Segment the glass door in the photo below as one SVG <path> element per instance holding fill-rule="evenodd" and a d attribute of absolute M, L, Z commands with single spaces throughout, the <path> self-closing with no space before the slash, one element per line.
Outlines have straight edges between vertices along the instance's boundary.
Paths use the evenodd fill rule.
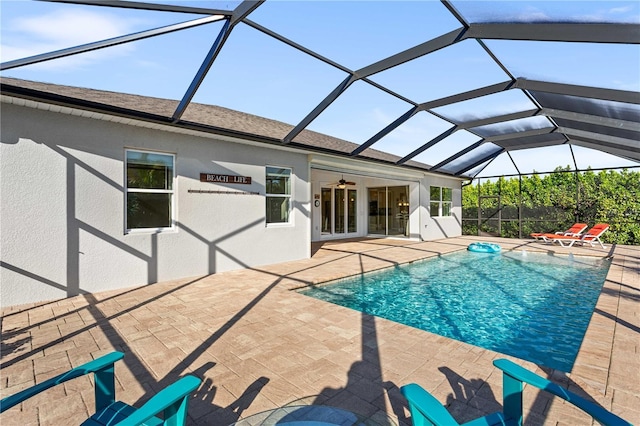
<path fill-rule="evenodd" d="M 400 236 L 409 236 L 408 227 L 409 215 L 408 186 L 398 186 L 396 187 L 387 187 L 390 209 L 389 219 L 388 222 L 387 235 Z"/>
<path fill-rule="evenodd" d="M 321 229 L 322 235 L 331 235 L 338 236 L 357 233 L 357 189 L 323 187 L 321 190 L 321 216 L 322 220 Z"/>
<path fill-rule="evenodd" d="M 345 234 L 345 189 L 336 188 L 334 191 L 335 208 L 334 215 L 335 221 L 335 225 L 334 234 Z"/>
<path fill-rule="evenodd" d="M 357 191 L 354 189 L 347 189 L 347 198 L 345 203 L 347 208 L 346 210 L 347 224 L 347 233 L 357 233 Z"/>
<path fill-rule="evenodd" d="M 333 222 L 332 207 L 333 203 L 332 198 L 332 192 L 331 188 L 322 188 L 321 191 L 321 233 L 324 235 L 333 233 Z"/>
<path fill-rule="evenodd" d="M 369 203 L 368 219 L 368 233 L 376 235 L 409 236 L 409 186 L 397 186 L 395 187 L 368 188 Z"/>
<path fill-rule="evenodd" d="M 377 234 L 386 235 L 387 221 L 387 202 L 386 187 L 382 188 L 368 188 L 369 204 L 369 209 L 368 216 L 369 220 L 368 225 L 368 234 Z"/>

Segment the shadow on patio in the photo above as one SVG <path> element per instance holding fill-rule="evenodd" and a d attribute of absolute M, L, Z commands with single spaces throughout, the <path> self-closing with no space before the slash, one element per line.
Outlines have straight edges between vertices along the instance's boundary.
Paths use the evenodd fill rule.
<path fill-rule="evenodd" d="M 383 424 L 409 424 L 407 408 L 398 388 L 409 382 L 419 382 L 441 400 L 460 421 L 499 409 L 502 386 L 500 376 L 490 362 L 500 354 L 307 297 L 289 289 L 465 249 L 471 236 L 432 242 L 392 240 L 362 240 L 325 243 L 315 248 L 312 259 L 151 285 L 123 291 L 81 295 L 59 301 L 5 309 L 2 318 L 2 393 L 4 397 L 112 350 L 125 351 L 124 361 L 116 365 L 118 398 L 138 405 L 184 374 L 195 374 L 204 381 L 190 402 L 189 417 L 190 424 L 225 425 L 246 416 L 302 398 L 342 407 L 373 418 Z M 597 330 L 589 330 L 582 346 L 589 348 L 589 340 L 602 347 L 601 328 L 613 324 L 605 341 L 608 346 L 610 368 L 605 376 L 589 367 L 590 352 L 580 353 L 575 371 L 569 375 L 523 363 L 537 373 L 592 396 L 596 402 L 633 422 L 639 419 L 637 408 L 626 402 L 638 397 L 636 359 L 632 359 L 628 347 L 615 345 L 613 337 L 637 343 L 639 286 L 637 258 L 614 254 L 617 266 L 613 266 L 596 310 Z M 2 414 L 2 424 L 73 424 L 86 417 L 93 404 L 92 385 L 86 380 L 61 386 Z M 576 419 L 574 412 L 534 391 L 526 402 L 529 424 L 540 424 L 564 418 Z M 500 240 L 505 250 L 550 250 L 563 254 L 564 250 L 517 240 Z M 614 299 L 618 310 L 609 308 Z M 613 389 L 621 397 L 613 400 Z"/>

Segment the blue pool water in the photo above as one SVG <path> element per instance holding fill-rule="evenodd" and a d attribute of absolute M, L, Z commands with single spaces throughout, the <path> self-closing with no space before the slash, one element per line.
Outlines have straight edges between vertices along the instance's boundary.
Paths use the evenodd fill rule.
<path fill-rule="evenodd" d="M 500 254 L 474 253 L 464 251 L 339 281 L 331 284 L 302 289 L 300 293 L 387 319 L 566 372 L 571 370 L 611 262 L 597 258 L 550 255 L 540 253 L 504 252 Z"/>

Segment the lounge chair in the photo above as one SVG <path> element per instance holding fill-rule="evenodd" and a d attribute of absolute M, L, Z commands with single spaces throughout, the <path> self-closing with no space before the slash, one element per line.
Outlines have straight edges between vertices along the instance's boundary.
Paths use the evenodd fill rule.
<path fill-rule="evenodd" d="M 606 426 L 628 426 L 632 424 L 597 405 L 557 385 L 506 359 L 498 359 L 492 363 L 503 371 L 503 411 L 491 414 L 471 421 L 465 424 L 470 426 L 505 425 L 523 425 L 523 394 L 524 382 L 563 399 L 577 407 L 591 416 L 597 421 Z M 432 425 L 441 426 L 460 425 L 437 399 L 419 385 L 413 383 L 401 387 L 401 391 L 409 403 L 412 425 L 417 426 L 423 426 Z"/>
<path fill-rule="evenodd" d="M 578 237 L 587 229 L 588 225 L 583 223 L 575 223 L 574 225 L 565 231 L 559 231 L 554 234 L 544 233 L 532 233 L 530 234 L 533 238 L 547 242 L 549 238 L 549 235 L 560 235 Z"/>
<path fill-rule="evenodd" d="M 609 229 L 609 225 L 604 223 L 599 223 L 595 225 L 584 234 L 580 236 L 571 236 L 557 235 L 553 238 L 550 233 L 548 236 L 551 243 L 557 242 L 564 247 L 571 247 L 574 243 L 578 243 L 584 246 L 587 242 L 592 248 L 596 242 L 603 248 L 605 247 L 600 238 L 603 233 Z"/>
<path fill-rule="evenodd" d="M 54 386 L 75 378 L 94 373 L 95 391 L 95 413 L 88 418 L 82 425 L 92 426 L 109 425 L 131 426 L 136 425 L 184 425 L 186 421 L 188 400 L 191 393 L 197 389 L 201 382 L 199 378 L 189 375 L 182 378 L 160 391 L 141 407 L 137 409 L 125 403 L 115 400 L 115 386 L 114 363 L 124 357 L 123 352 L 113 352 L 29 388 L 0 400 L 0 413 L 1 413 L 37 394 Z M 155 416 L 163 411 L 164 421 Z"/>

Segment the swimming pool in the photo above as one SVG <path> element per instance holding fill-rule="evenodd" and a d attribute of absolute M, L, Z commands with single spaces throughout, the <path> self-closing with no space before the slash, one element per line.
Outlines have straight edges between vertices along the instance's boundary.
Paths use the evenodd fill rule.
<path fill-rule="evenodd" d="M 323 285 L 302 289 L 300 293 L 414 327 L 566 372 L 571 370 L 610 265 L 610 261 L 598 258 L 551 255 L 540 253 L 508 252 L 500 254 L 474 253 L 463 251 Z"/>

